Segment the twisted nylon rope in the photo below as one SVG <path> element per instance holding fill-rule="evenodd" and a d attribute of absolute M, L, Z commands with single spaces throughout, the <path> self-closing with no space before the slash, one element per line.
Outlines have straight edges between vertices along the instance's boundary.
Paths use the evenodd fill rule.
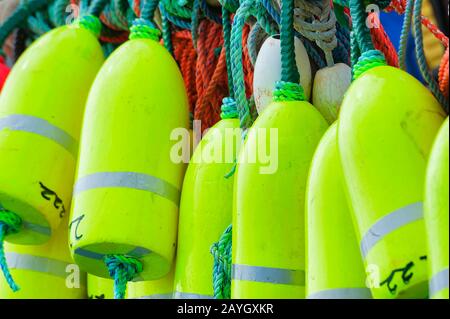
<path fill-rule="evenodd" d="M 414 5 L 414 17 L 415 45 L 416 59 L 417 59 L 420 71 L 423 77 L 427 83 L 430 89 L 441 105 L 448 111 L 448 101 L 445 97 L 440 90 L 438 85 L 433 77 L 430 73 L 429 68 L 427 64 L 424 52 L 423 43 L 423 36 L 422 31 L 421 16 L 422 0 L 415 0 Z"/>
<path fill-rule="evenodd" d="M 108 269 L 110 277 L 114 278 L 114 299 L 124 299 L 125 297 L 127 282 L 133 280 L 143 269 L 142 263 L 134 257 L 129 257 L 124 255 L 118 254 L 104 256 L 105 257 L 104 261 Z"/>
<path fill-rule="evenodd" d="M 359 0 L 349 0 L 350 11 L 352 19 L 352 24 L 353 28 L 352 33 L 352 49 L 356 50 L 362 54 L 355 63 L 356 56 L 352 54 L 352 61 L 353 79 L 357 79 L 362 74 L 366 71 L 374 67 L 379 66 L 386 65 L 386 61 L 384 56 L 380 51 L 375 49 L 371 40 L 370 33 L 365 23 L 365 12 L 363 2 Z"/>
<path fill-rule="evenodd" d="M 221 236 L 218 242 L 212 245 L 210 251 L 213 256 L 214 260 L 213 277 L 213 281 L 214 299 L 231 299 L 231 278 L 232 250 L 232 225 L 229 225 Z"/>
<path fill-rule="evenodd" d="M 407 40 L 410 32 L 412 15 L 413 1 L 408 1 L 404 13 L 404 18 L 402 27 L 401 31 L 399 47 L 398 53 L 399 59 L 399 66 L 402 70 L 406 70 L 406 54 Z"/>
<path fill-rule="evenodd" d="M 332 66 L 334 64 L 332 52 L 337 46 L 338 42 L 336 36 L 336 18 L 333 10 L 331 10 L 329 0 L 323 0 L 319 2 L 311 2 L 303 0 L 296 1 L 297 6 L 294 10 L 295 19 L 294 24 L 295 28 L 304 36 L 308 39 L 315 42 L 320 49 L 324 52 L 326 60 L 328 66 Z"/>
<path fill-rule="evenodd" d="M 444 96 L 448 99 L 449 81 L 449 49 L 448 46 L 441 61 L 438 75 L 439 85 L 441 91 Z"/>
<path fill-rule="evenodd" d="M 98 37 L 100 35 L 101 29 L 102 28 L 100 20 L 96 16 L 92 15 L 86 15 L 82 17 L 76 20 L 75 20 L 74 24 L 84 28 L 90 31 L 96 36 Z"/>
<path fill-rule="evenodd" d="M 304 101 L 305 97 L 303 89 L 299 83 L 300 81 L 300 75 L 296 63 L 295 54 L 293 26 L 294 18 L 294 0 L 281 0 L 281 33 L 280 37 L 281 53 L 281 81 L 277 81 L 273 94 L 273 101 Z"/>
<path fill-rule="evenodd" d="M 3 245 L 5 236 L 11 234 L 18 233 L 20 230 L 22 222 L 19 216 L 15 214 L 0 207 L 0 267 L 9 286 L 14 293 L 20 289 L 13 279 L 9 271 L 6 260 Z"/>
<path fill-rule="evenodd" d="M 154 26 L 150 21 L 140 18 L 134 20 L 130 29 L 130 37 L 129 35 L 130 40 L 135 39 L 141 39 L 145 38 L 147 39 L 151 39 L 155 41 L 158 41 L 161 34 L 160 30 L 154 27 Z"/>

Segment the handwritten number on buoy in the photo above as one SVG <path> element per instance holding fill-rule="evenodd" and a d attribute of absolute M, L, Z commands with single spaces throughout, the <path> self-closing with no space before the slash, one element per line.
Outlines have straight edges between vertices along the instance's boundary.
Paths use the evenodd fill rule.
<path fill-rule="evenodd" d="M 386 286 L 391 294 L 395 294 L 397 290 L 398 286 L 398 285 L 393 282 L 396 274 L 401 272 L 401 278 L 403 282 L 405 285 L 409 283 L 412 278 L 414 274 L 411 270 L 414 266 L 415 265 L 413 261 L 409 261 L 403 268 L 394 269 L 390 274 L 384 281 L 380 283 L 381 286 L 386 285 Z M 418 258 L 422 261 L 427 260 L 427 256 L 421 256 Z"/>
<path fill-rule="evenodd" d="M 81 239 L 83 235 L 82 234 L 78 234 L 78 229 L 80 222 L 81 222 L 85 215 L 83 214 L 78 217 L 70 222 L 69 227 L 69 229 L 70 233 L 74 235 L 74 239 L 77 240 Z M 74 231 L 72 233 L 72 227 L 75 223 Z M 70 247 L 72 247 L 72 243 L 70 243 Z"/>
<path fill-rule="evenodd" d="M 53 196 L 53 206 L 57 209 L 59 210 L 59 217 L 62 218 L 65 214 L 66 211 L 63 203 L 61 198 L 53 191 L 47 187 L 41 182 L 39 182 L 40 185 L 42 189 L 41 192 L 41 196 L 45 199 L 49 201 L 51 201 Z"/>

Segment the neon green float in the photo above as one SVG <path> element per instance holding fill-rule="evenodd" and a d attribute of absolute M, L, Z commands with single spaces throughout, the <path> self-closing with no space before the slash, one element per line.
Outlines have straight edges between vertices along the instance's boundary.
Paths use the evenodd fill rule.
<path fill-rule="evenodd" d="M 245 143 L 240 155 L 235 178 L 235 192 L 233 213 L 231 298 L 305 298 L 305 232 L 304 211 L 306 180 L 313 153 L 328 125 L 318 111 L 309 102 L 296 102 L 273 102 L 259 116 L 250 129 Z M 263 162 L 258 155 L 264 147 L 267 153 L 275 154 L 273 166 Z M 251 160 L 254 155 L 257 161 Z"/>
<path fill-rule="evenodd" d="M 81 299 L 86 298 L 86 274 L 80 271 L 79 267 L 74 263 L 70 255 L 67 239 L 68 239 L 68 215 L 66 215 L 61 224 L 54 233 L 49 241 L 41 245 L 20 245 L 5 243 L 5 256 L 12 275 L 20 288 L 17 292 L 13 292 L 8 286 L 3 276 L 0 276 L 0 299 Z"/>
<path fill-rule="evenodd" d="M 0 154 L 0 202 L 4 209 L 19 216 L 22 222 L 20 232 L 7 235 L 6 240 L 18 244 L 42 244 L 48 240 L 53 230 L 57 229 L 63 216 L 69 212 L 82 117 L 89 89 L 104 59 L 101 47 L 93 33 L 83 27 L 75 26 L 64 26 L 50 31 L 34 42 L 21 56 L 13 68 L 6 82 L 0 97 Z"/>
<path fill-rule="evenodd" d="M 428 241 L 429 277 L 429 283 L 430 297 L 434 299 L 449 299 L 449 120 L 448 116 L 438 133 L 432 149 L 426 175 L 424 210 L 424 215 Z"/>
<path fill-rule="evenodd" d="M 96 276 L 110 278 L 108 257 L 115 258 L 117 263 L 127 263 L 131 260 L 137 268 L 125 281 L 153 280 L 165 276 L 171 268 L 176 245 L 179 199 L 185 164 L 171 159 L 171 150 L 175 143 L 171 139 L 171 135 L 176 128 L 188 132 L 189 122 L 187 97 L 181 75 L 176 63 L 165 48 L 152 38 L 138 38 L 142 34 L 146 35 L 149 27 L 145 25 L 138 25 L 144 29 L 142 33 L 131 32 L 131 39 L 113 52 L 98 73 L 89 95 L 83 127 L 71 215 L 70 242 L 74 259 L 81 268 Z"/>
<path fill-rule="evenodd" d="M 357 230 L 361 250 L 366 266 L 373 270 L 368 276 L 372 279 L 371 290 L 374 298 L 427 298 L 427 257 L 422 208 L 426 164 L 433 140 L 444 118 L 444 113 L 432 94 L 419 82 L 404 71 L 389 66 L 379 66 L 366 71 L 352 83 L 343 100 L 338 126 L 338 144 L 344 176 Z"/>
<path fill-rule="evenodd" d="M 175 298 L 213 298 L 213 279 L 212 275 L 213 263 L 213 258 L 210 253 L 210 247 L 218 239 L 225 228 L 231 223 L 232 215 L 233 191 L 233 177 L 228 178 L 224 177 L 231 171 L 239 149 L 241 138 L 238 119 L 222 119 L 208 131 L 199 144 L 196 149 L 187 170 L 184 181 L 180 207 L 180 212 L 175 280 Z"/>
<path fill-rule="evenodd" d="M 100 277 L 91 274 L 87 274 L 87 293 L 89 299 L 114 299 L 114 280 Z"/>
<path fill-rule="evenodd" d="M 306 256 L 307 271 L 306 275 L 307 298 L 314 299 L 366 299 L 371 298 L 371 294 L 365 283 L 366 277 L 362 260 L 343 186 L 342 171 L 337 146 L 337 123 L 335 122 L 327 131 L 321 140 L 314 155 L 309 173 L 306 200 L 306 231 L 307 235 Z"/>
<path fill-rule="evenodd" d="M 129 283 L 127 290 L 127 299 L 172 299 L 174 283 L 174 272 L 172 269 L 167 275 L 162 278 L 155 280 L 149 281 L 135 282 Z"/>

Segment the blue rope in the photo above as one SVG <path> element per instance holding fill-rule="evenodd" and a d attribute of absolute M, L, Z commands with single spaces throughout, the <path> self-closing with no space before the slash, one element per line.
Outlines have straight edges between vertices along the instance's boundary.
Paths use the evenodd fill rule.
<path fill-rule="evenodd" d="M 406 59 L 406 55 L 407 41 L 408 39 L 411 26 L 412 12 L 413 2 L 412 0 L 408 0 L 404 15 L 403 25 L 402 26 L 399 45 L 398 54 L 399 62 L 399 66 L 402 70 L 406 70 L 406 64 L 405 66 Z"/>
<path fill-rule="evenodd" d="M 206 1 L 207 0 L 201 0 L 200 4 L 202 12 L 203 12 L 208 19 L 216 23 L 217 24 L 222 24 L 221 17 L 211 8 L 210 7 Z"/>
<path fill-rule="evenodd" d="M 427 64 L 424 52 L 423 43 L 423 36 L 421 26 L 421 16 L 422 0 L 415 0 L 414 7 L 414 20 L 415 40 L 416 56 L 421 74 L 428 84 L 429 87 L 434 96 L 435 96 L 441 105 L 448 111 L 448 100 L 444 97 L 439 88 L 435 80 L 429 72 L 429 68 Z"/>
<path fill-rule="evenodd" d="M 166 17 L 165 18 L 176 26 L 183 29 L 191 29 L 191 22 L 184 19 L 179 18 L 169 13 L 165 8 L 162 2 L 159 5 L 160 10 L 162 17 Z"/>

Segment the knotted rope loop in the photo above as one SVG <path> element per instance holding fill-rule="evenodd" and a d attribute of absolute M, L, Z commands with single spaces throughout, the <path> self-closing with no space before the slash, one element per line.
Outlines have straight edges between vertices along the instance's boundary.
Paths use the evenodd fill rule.
<path fill-rule="evenodd" d="M 72 23 L 76 26 L 81 27 L 92 32 L 96 37 L 99 37 L 100 35 L 101 30 L 102 26 L 100 20 L 96 16 L 92 15 L 86 15 L 76 20 Z"/>
<path fill-rule="evenodd" d="M 302 86 L 297 83 L 281 81 L 277 81 L 275 88 L 273 92 L 273 101 L 277 102 L 290 101 L 305 101 L 305 95 Z"/>
<path fill-rule="evenodd" d="M 125 299 L 126 288 L 127 282 L 133 280 L 143 269 L 142 263 L 136 258 L 118 254 L 105 256 L 105 262 L 109 272 L 109 274 L 114 280 L 114 299 Z"/>
<path fill-rule="evenodd" d="M 131 27 L 130 28 L 130 32 L 131 30 L 129 37 L 130 40 L 137 39 L 151 39 L 155 41 L 159 41 L 159 38 L 161 34 L 160 30 L 154 27 L 154 26 L 150 21 L 140 18 L 134 20 Z"/>
<path fill-rule="evenodd" d="M 384 55 L 378 50 L 370 50 L 361 54 L 361 55 L 358 59 L 357 63 L 353 66 L 353 79 L 355 80 L 362 74 L 366 71 L 374 67 L 386 65 L 386 61 Z"/>
<path fill-rule="evenodd" d="M 221 115 L 220 115 L 222 119 L 233 119 L 238 118 L 237 106 L 236 101 L 232 98 L 228 97 L 224 97 L 222 101 L 221 111 Z"/>
<path fill-rule="evenodd" d="M 0 205 L 0 267 L 9 286 L 13 292 L 17 292 L 20 288 L 15 282 L 8 268 L 3 245 L 5 236 L 19 232 L 22 224 L 21 218 L 16 214 L 12 212 L 8 211 L 4 209 Z"/>
<path fill-rule="evenodd" d="M 214 299 L 230 299 L 231 295 L 231 275 L 232 253 L 232 225 L 229 225 L 221 236 L 218 242 L 212 245 L 210 251 L 214 258 L 213 279 Z"/>
<path fill-rule="evenodd" d="M 328 67 L 334 64 L 332 51 L 337 47 L 338 43 L 336 36 L 336 17 L 334 12 L 330 6 L 330 1 L 326 0 L 317 2 L 312 2 L 304 0 L 298 0 L 294 9 L 294 27 L 301 34 L 308 39 L 315 42 L 320 49 L 324 52 Z"/>

